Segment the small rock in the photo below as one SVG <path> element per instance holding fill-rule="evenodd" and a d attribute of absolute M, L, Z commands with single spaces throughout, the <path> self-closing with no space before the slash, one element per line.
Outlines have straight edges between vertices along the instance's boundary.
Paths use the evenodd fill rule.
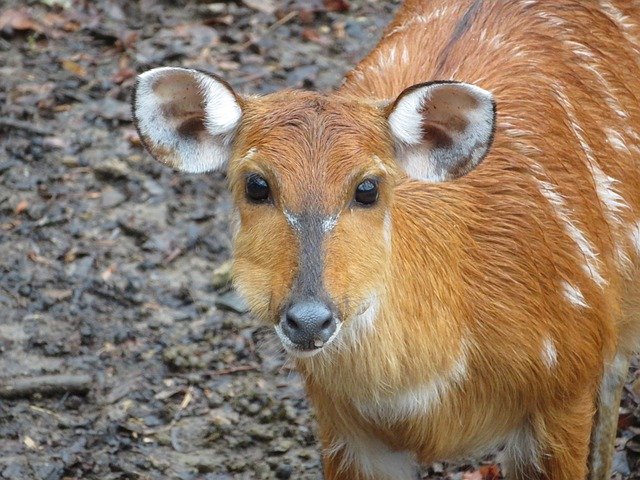
<path fill-rule="evenodd" d="M 126 200 L 126 196 L 118 190 L 114 189 L 106 189 L 102 194 L 101 199 L 101 203 L 102 207 L 107 208 L 112 208 L 118 206 Z"/>
<path fill-rule="evenodd" d="M 626 451 L 622 450 L 623 451 L 616 451 L 614 454 L 612 467 L 613 471 L 617 472 L 625 476 L 631 475 L 631 472 L 628 461 Z"/>
<path fill-rule="evenodd" d="M 107 180 L 114 179 L 120 179 L 127 178 L 131 172 L 130 167 L 124 162 L 118 159 L 113 158 L 102 162 L 94 167 L 94 173 L 98 178 Z"/>
<path fill-rule="evenodd" d="M 268 441 L 273 440 L 274 434 L 272 430 L 273 428 L 272 426 L 262 425 L 252 425 L 247 431 L 248 435 L 252 437 L 253 439 L 261 441 Z"/>
<path fill-rule="evenodd" d="M 269 453 L 277 455 L 281 455 L 287 452 L 292 448 L 293 444 L 292 440 L 284 439 L 278 439 L 272 443 L 268 451 Z"/>
<path fill-rule="evenodd" d="M 71 155 L 67 155 L 62 158 L 61 163 L 66 167 L 71 168 L 75 168 L 80 166 L 80 162 L 78 157 Z"/>
<path fill-rule="evenodd" d="M 285 464 L 281 464 L 276 468 L 275 473 L 276 478 L 281 479 L 288 479 L 291 477 L 292 473 L 292 467 L 289 465 Z"/>
<path fill-rule="evenodd" d="M 157 182 L 153 180 L 149 179 L 145 179 L 143 182 L 143 186 L 151 196 L 158 196 L 162 195 L 166 192 L 161 185 Z"/>

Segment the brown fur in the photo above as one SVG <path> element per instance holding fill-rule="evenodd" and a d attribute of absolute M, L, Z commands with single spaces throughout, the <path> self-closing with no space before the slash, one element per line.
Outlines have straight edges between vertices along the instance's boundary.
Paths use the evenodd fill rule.
<path fill-rule="evenodd" d="M 278 321 L 297 270 L 296 237 L 282 213 L 313 209 L 325 215 L 341 212 L 338 224 L 324 242 L 324 284 L 346 327 L 374 291 L 381 307 L 371 329 L 355 332 L 361 341 L 297 362 L 318 417 L 327 479 L 368 479 L 346 455 L 354 435 L 379 439 L 393 451 L 411 451 L 422 462 L 479 454 L 490 445 L 499 446 L 514 428 L 526 429 L 537 444 L 541 473 L 530 465 L 512 465 L 512 478 L 585 479 L 592 418 L 603 371 L 618 351 L 626 355 L 637 347 L 639 324 L 640 259 L 628 233 L 640 217 L 640 55 L 640 10 L 626 2 L 610 2 L 630 17 L 627 28 L 592 1 L 497 1 L 407 1 L 378 45 L 347 77 L 346 84 L 335 94 L 288 92 L 243 101 L 244 114 L 229 168 L 229 179 L 241 220 L 235 251 L 235 281 L 258 315 L 270 324 Z M 473 83 L 493 93 L 498 106 L 497 132 L 490 154 L 477 169 L 457 181 L 429 185 L 407 178 L 395 163 L 392 143 L 381 108 L 373 100 L 394 100 L 407 86 L 433 79 L 451 79 Z M 429 411 L 393 421 L 375 421 L 360 412 L 359 406 L 379 402 L 448 375 L 463 358 L 467 364 L 461 381 L 447 386 L 447 392 Z M 550 183 L 564 200 L 573 222 L 593 246 L 605 285 L 599 286 L 583 267 L 585 259 L 555 208 L 541 192 L 540 182 Z M 618 212 L 619 222 L 612 223 L 596 190 L 596 181 L 587 166 L 589 154 L 605 174 L 620 181 L 613 186 L 629 207 Z M 275 205 L 253 205 L 244 200 L 244 174 L 259 171 L 271 184 Z M 375 207 L 364 208 L 351 205 L 355 185 L 371 174 L 381 179 L 381 199 Z M 579 289 L 589 307 L 580 309 L 565 298 L 563 280 Z M 540 356 L 546 339 L 553 339 L 558 363 L 550 368 Z M 618 133 L 627 148 L 616 148 L 607 136 L 607 127 Z M 385 214 L 391 217 L 391 244 L 385 241 Z M 631 259 L 621 263 L 619 250 Z"/>

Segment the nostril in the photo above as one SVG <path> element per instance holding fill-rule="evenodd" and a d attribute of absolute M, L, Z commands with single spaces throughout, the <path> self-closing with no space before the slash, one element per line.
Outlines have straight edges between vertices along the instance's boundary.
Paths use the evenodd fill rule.
<path fill-rule="evenodd" d="M 322 330 L 326 330 L 329 329 L 332 323 L 332 319 L 333 318 L 329 317 L 322 323 L 321 328 Z"/>
<path fill-rule="evenodd" d="M 286 322 L 288 327 L 294 330 L 299 330 L 300 326 L 298 322 L 294 317 L 290 315 L 286 315 Z"/>

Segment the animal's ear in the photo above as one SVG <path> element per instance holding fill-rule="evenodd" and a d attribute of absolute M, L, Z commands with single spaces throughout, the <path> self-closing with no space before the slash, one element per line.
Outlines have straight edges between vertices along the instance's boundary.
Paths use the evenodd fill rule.
<path fill-rule="evenodd" d="M 492 143 L 495 125 L 496 111 L 495 104 L 490 93 L 474 85 L 454 82 L 434 82 L 412 86 L 402 92 L 394 102 L 386 107 L 387 120 L 394 139 L 397 159 L 406 172 L 412 177 L 422 180 L 436 182 L 453 179 L 463 176 L 477 166 L 487 153 Z"/>
<path fill-rule="evenodd" d="M 228 84 L 218 77 L 189 69 L 164 67 L 150 70 L 140 75 L 136 82 L 133 100 L 133 116 L 141 139 L 148 150 L 159 161 L 185 172 L 202 172 L 223 168 L 230 157 L 233 139 L 242 115 L 240 100 Z"/>

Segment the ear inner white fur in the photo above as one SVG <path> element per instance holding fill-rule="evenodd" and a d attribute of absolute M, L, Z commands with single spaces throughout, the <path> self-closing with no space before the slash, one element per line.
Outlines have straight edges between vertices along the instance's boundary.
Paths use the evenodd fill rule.
<path fill-rule="evenodd" d="M 133 103 L 133 114 L 139 134 L 145 145 L 152 155 L 161 162 L 183 171 L 197 173 L 223 168 L 231 155 L 232 142 L 242 114 L 241 108 L 234 93 L 226 83 L 218 78 L 195 70 L 164 67 L 150 70 L 140 75 L 136 84 Z"/>
<path fill-rule="evenodd" d="M 486 155 L 492 143 L 495 123 L 495 104 L 490 93 L 474 85 L 455 82 L 434 82 L 413 86 L 402 92 L 390 109 L 388 116 L 388 124 L 395 141 L 397 159 L 408 174 L 417 179 L 434 182 L 438 182 L 457 178 L 466 174 L 478 165 Z"/>

